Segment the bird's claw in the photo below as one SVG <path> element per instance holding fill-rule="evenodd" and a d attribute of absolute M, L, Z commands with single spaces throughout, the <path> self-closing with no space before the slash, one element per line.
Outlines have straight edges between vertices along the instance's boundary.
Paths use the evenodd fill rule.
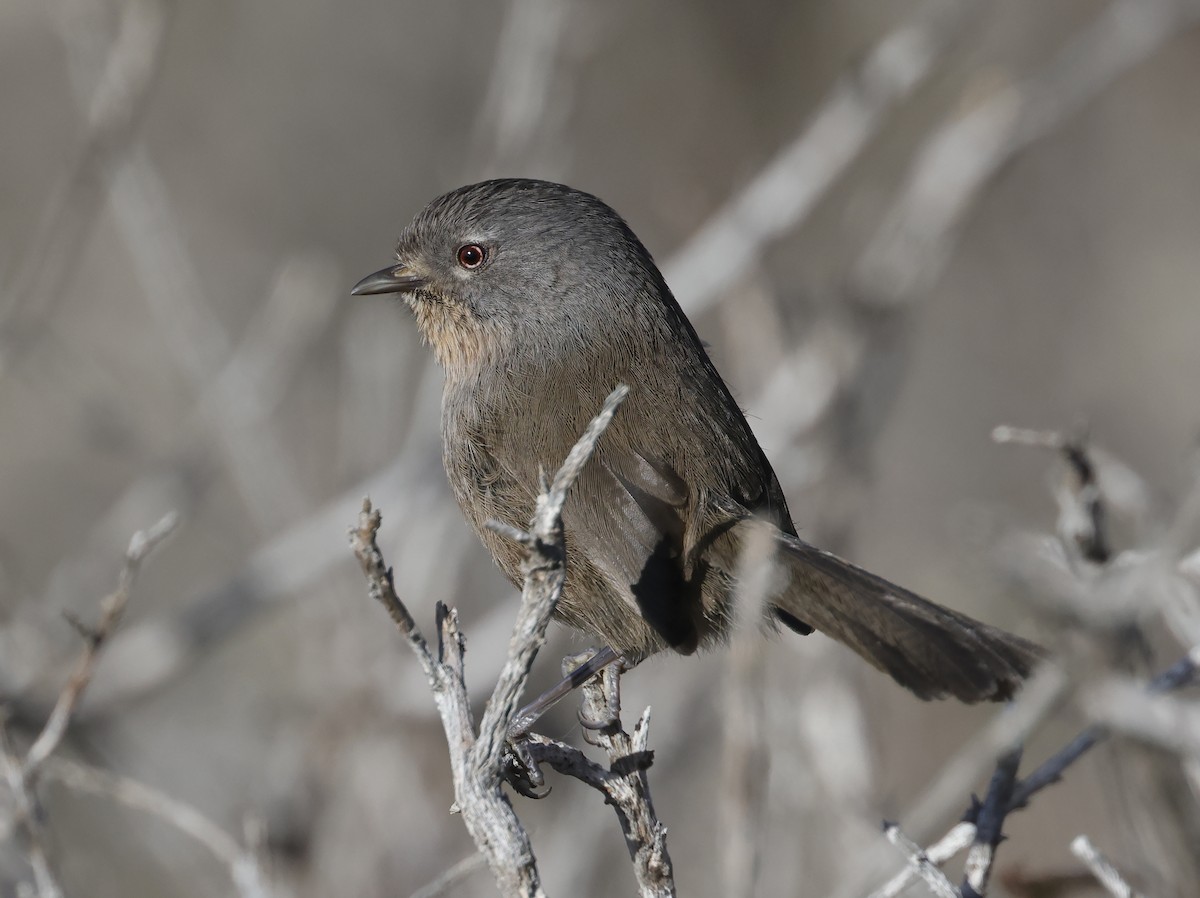
<path fill-rule="evenodd" d="M 526 798 L 537 799 L 545 798 L 552 790 L 545 782 L 545 778 L 531 752 L 523 734 L 514 735 L 510 733 L 502 759 L 503 765 L 503 777 L 513 789 Z"/>
<path fill-rule="evenodd" d="M 589 734 L 610 729 L 619 725 L 621 705 L 620 700 L 620 677 L 626 668 L 622 661 L 618 660 L 602 669 L 599 674 L 603 698 L 603 707 L 596 708 L 597 703 L 589 698 L 586 687 L 582 705 L 578 713 L 578 720 L 582 727 L 585 740 L 594 745 L 597 744 Z M 567 659 L 563 662 L 565 669 L 571 659 Z"/>

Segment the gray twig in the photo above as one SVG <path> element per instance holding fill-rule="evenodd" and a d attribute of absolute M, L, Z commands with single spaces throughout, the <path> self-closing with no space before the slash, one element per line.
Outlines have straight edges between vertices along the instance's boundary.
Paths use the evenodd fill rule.
<path fill-rule="evenodd" d="M 690 316 L 700 314 L 742 278 L 768 243 L 798 226 L 882 127 L 888 113 L 915 90 L 934 69 L 961 21 L 967 4 L 953 3 L 937 6 L 934 13 L 915 23 L 907 23 L 884 37 L 867 56 L 860 68 L 835 86 L 803 128 L 744 188 L 722 206 L 664 266 L 664 275 Z"/>
<path fill-rule="evenodd" d="M 653 754 L 648 748 L 648 729 L 651 708 L 646 708 L 630 736 L 617 719 L 592 732 L 588 740 L 605 751 L 610 765 L 606 768 L 590 760 L 578 749 L 538 735 L 530 735 L 530 755 L 535 761 L 548 764 L 560 774 L 571 776 L 599 791 L 616 812 L 632 862 L 641 898 L 673 898 L 675 891 L 673 868 L 666 846 L 666 828 L 658 819 L 654 810 L 646 772 L 653 761 Z M 619 677 L 600 672 L 583 686 L 583 715 L 589 719 L 604 719 L 619 702 L 619 696 L 610 690 L 619 690 Z"/>
<path fill-rule="evenodd" d="M 150 814 L 168 823 L 203 846 L 228 868 L 238 894 L 243 898 L 266 898 L 272 893 L 255 853 L 194 807 L 140 782 L 92 766 L 55 758 L 44 767 L 44 776 L 72 789 L 108 798 L 124 805 Z"/>
<path fill-rule="evenodd" d="M 65 687 L 62 691 L 43 729 L 28 751 L 23 763 L 23 771 L 26 778 L 32 777 L 42 762 L 52 754 L 62 740 L 73 713 L 91 680 L 98 654 L 119 624 L 130 598 L 132 587 L 142 563 L 148 554 L 170 535 L 178 523 L 178 519 L 173 513 L 167 515 L 149 530 L 136 532 L 128 547 L 116 590 L 101 602 L 102 617 L 93 629 L 74 623 L 85 639 L 85 647 Z"/>
<path fill-rule="evenodd" d="M 963 898 L 943 871 L 930 859 L 923 849 L 902 832 L 896 823 L 886 823 L 884 829 L 886 838 L 907 856 L 910 869 L 925 882 L 938 898 Z"/>
<path fill-rule="evenodd" d="M 1079 835 L 1071 842 L 1071 852 L 1084 862 L 1100 884 L 1116 898 L 1138 898 L 1139 894 L 1127 883 L 1116 869 L 1096 847 L 1086 835 Z"/>
<path fill-rule="evenodd" d="M 445 870 L 434 879 L 411 894 L 409 898 L 437 898 L 448 893 L 451 888 L 457 885 L 469 875 L 485 865 L 486 859 L 481 853 L 476 852 L 462 859 Z"/>
<path fill-rule="evenodd" d="M 761 630 L 766 617 L 767 599 L 775 569 L 773 558 L 777 543 L 766 524 L 752 528 L 742 550 L 737 575 L 737 592 L 733 605 L 737 618 L 729 652 L 724 701 L 724 753 L 722 765 L 724 895 L 753 897 L 757 890 L 770 761 L 764 729 L 765 655 L 761 642 Z"/>
<path fill-rule="evenodd" d="M 936 279 L 950 255 L 958 229 L 978 195 L 1005 162 L 1054 129 L 1119 77 L 1197 19 L 1200 7 L 1194 0 L 1117 0 L 1078 32 L 1041 72 L 1003 88 L 965 114 L 957 114 L 927 139 L 911 168 L 904 188 L 859 260 L 855 279 L 859 295 L 872 305 L 891 307 L 914 300 Z"/>
<path fill-rule="evenodd" d="M 33 872 L 36 891 L 39 898 L 60 898 L 62 892 L 51 869 L 44 844 L 44 815 L 37 794 L 38 777 L 45 763 L 62 742 L 77 706 L 92 678 L 99 654 L 118 625 L 128 604 L 136 577 L 145 559 L 173 530 L 179 521 L 174 514 L 168 514 L 150 529 L 135 533 L 128 547 L 116 590 L 101 602 L 101 619 L 95 627 L 89 628 L 76 621 L 72 621 L 85 640 L 84 649 L 41 731 L 22 758 L 11 743 L 2 719 L 0 719 L 0 761 L 5 782 L 13 796 L 17 823 L 24 832 L 27 844 L 26 854 Z"/>
<path fill-rule="evenodd" d="M 929 863 L 940 867 L 974 842 L 976 837 L 976 828 L 973 823 L 961 822 L 952 827 L 940 840 L 924 850 L 924 856 Z M 909 865 L 881 887 L 869 894 L 868 898 L 897 898 L 919 875 L 917 865 Z"/>

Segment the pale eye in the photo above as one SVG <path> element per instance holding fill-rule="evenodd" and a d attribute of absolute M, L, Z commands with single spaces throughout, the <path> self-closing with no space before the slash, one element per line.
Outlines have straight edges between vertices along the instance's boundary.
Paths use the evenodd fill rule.
<path fill-rule="evenodd" d="M 475 244 L 468 244 L 459 248 L 457 252 L 457 260 L 459 265 L 463 268 L 469 270 L 475 269 L 481 266 L 486 259 L 486 251 L 482 246 Z"/>

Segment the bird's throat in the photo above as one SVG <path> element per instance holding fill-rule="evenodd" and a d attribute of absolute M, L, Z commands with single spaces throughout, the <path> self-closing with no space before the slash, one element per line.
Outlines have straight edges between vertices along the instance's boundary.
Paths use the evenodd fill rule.
<path fill-rule="evenodd" d="M 432 348 L 439 363 L 451 378 L 460 377 L 476 369 L 487 360 L 489 353 L 488 347 L 494 344 L 487 339 L 487 328 L 485 323 L 460 304 L 446 301 L 431 293 L 423 291 L 411 295 L 409 303 L 424 341 Z"/>

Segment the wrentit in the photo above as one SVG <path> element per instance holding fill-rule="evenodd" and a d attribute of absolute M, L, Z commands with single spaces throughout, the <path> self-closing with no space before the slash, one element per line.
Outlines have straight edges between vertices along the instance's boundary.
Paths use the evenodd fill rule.
<path fill-rule="evenodd" d="M 646 249 L 621 217 L 599 199 L 561 184 L 502 178 L 464 187 L 433 200 L 401 234 L 396 252 L 398 263 L 362 279 L 353 294 L 400 293 L 445 372 L 442 418 L 443 462 L 458 504 L 503 572 L 519 586 L 522 550 L 484 525 L 490 518 L 524 528 L 534 509 L 540 469 L 557 467 L 615 384 L 628 383 L 631 391 L 569 495 L 563 514 L 568 574 L 555 617 L 607 644 L 630 665 L 667 648 L 686 654 L 720 641 L 730 629 L 740 548 L 756 518 L 774 524 L 781 574 L 768 603 L 770 618 L 801 634 L 818 630 L 843 643 L 921 698 L 955 697 L 966 702 L 1009 699 L 1039 656 L 1035 645 L 934 603 L 799 539 L 778 480 L 739 408 Z"/>

